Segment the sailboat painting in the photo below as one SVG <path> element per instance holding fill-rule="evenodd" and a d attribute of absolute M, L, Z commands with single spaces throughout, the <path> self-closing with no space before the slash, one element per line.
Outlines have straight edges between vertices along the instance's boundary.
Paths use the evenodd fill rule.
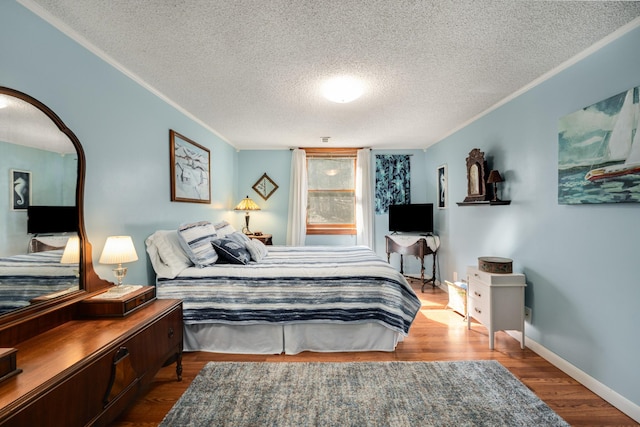
<path fill-rule="evenodd" d="M 640 202 L 640 130 L 638 125 L 640 120 L 640 87 L 635 87 L 563 117 L 559 121 L 558 194 L 558 204 L 575 204 Z"/>

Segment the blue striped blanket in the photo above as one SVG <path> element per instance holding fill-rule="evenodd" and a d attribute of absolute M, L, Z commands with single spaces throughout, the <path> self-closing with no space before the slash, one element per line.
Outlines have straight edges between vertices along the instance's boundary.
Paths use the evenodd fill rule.
<path fill-rule="evenodd" d="M 247 265 L 218 264 L 203 268 L 188 268 L 173 279 L 157 278 L 157 298 L 176 298 L 182 300 L 185 324 L 209 323 L 246 324 L 339 323 L 379 323 L 406 336 L 420 306 L 420 301 L 403 276 L 367 247 L 341 247 L 313 246 L 303 247 L 269 246 L 269 252 L 260 262 Z"/>
<path fill-rule="evenodd" d="M 78 290 L 79 279 L 76 275 L 79 265 L 64 264 L 60 263 L 63 250 L 56 250 L 33 253 L 0 258 L 0 314 L 9 311 L 30 305 L 33 298 L 53 293 L 73 287 Z"/>

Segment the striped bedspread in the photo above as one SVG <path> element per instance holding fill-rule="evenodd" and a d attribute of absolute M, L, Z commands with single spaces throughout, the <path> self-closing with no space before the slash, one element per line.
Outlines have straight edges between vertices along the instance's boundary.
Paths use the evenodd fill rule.
<path fill-rule="evenodd" d="M 30 301 L 34 298 L 73 287 L 77 289 L 79 281 L 76 275 L 77 265 L 65 264 L 59 264 L 63 250 L 46 251 L 0 258 L 0 313 L 30 305 Z"/>
<path fill-rule="evenodd" d="M 269 252 L 260 262 L 247 265 L 218 264 L 204 268 L 189 268 L 173 279 L 158 278 L 157 283 L 157 298 L 177 298 L 183 300 L 184 320 L 186 324 L 209 323 L 242 324 L 342 323 L 379 323 L 406 336 L 420 306 L 419 300 L 403 276 L 367 247 L 339 247 L 315 246 L 301 247 L 269 246 Z"/>

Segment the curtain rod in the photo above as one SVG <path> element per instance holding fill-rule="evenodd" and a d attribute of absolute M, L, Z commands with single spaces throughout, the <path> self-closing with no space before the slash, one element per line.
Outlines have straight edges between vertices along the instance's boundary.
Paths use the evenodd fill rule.
<path fill-rule="evenodd" d="M 338 149 L 336 150 L 345 149 L 350 149 L 357 150 L 364 149 L 368 148 L 369 150 L 373 150 L 372 148 L 368 147 L 290 147 L 290 151 L 292 151 L 297 148 L 300 149 L 321 149 L 325 150 Z"/>
<path fill-rule="evenodd" d="M 331 148 L 321 147 L 297 147 L 298 149 L 302 149 L 304 150 L 305 148 L 310 149 L 323 148 L 321 149 L 331 150 Z M 412 157 L 414 154 L 410 154 L 402 154 L 404 155 Z M 353 148 L 357 150 L 362 149 L 364 149 L 368 147 L 363 147 L 361 148 Z M 297 148 L 295 147 L 291 147 L 290 150 L 291 151 L 292 151 Z M 348 147 L 335 147 L 338 148 L 350 148 Z M 374 149 L 369 147 L 368 149 L 371 151 Z"/>

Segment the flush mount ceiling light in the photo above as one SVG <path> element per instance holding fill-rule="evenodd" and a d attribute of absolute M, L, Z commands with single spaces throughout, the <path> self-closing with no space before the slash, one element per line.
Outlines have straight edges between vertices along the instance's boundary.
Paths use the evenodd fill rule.
<path fill-rule="evenodd" d="M 340 103 L 348 103 L 354 101 L 362 95 L 364 90 L 364 85 L 362 81 L 356 78 L 348 76 L 338 76 L 325 81 L 322 86 L 322 93 L 324 97 L 333 102 Z"/>

